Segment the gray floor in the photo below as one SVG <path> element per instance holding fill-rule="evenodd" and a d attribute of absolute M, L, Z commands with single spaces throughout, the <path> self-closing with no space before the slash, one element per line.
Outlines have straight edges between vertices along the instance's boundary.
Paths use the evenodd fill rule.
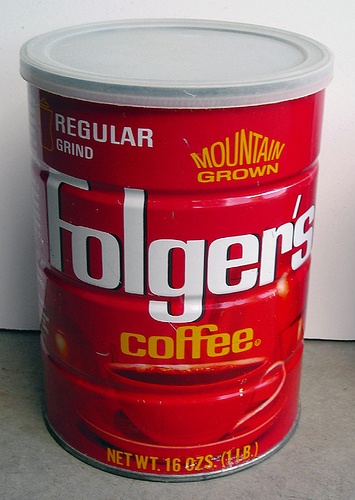
<path fill-rule="evenodd" d="M 78 460 L 62 449 L 48 433 L 43 423 L 41 412 L 41 369 L 38 333 L 0 332 L 0 498 L 6 500 L 34 499 L 68 500 L 169 499 L 199 500 L 210 498 L 214 499 L 269 500 L 281 499 L 314 500 L 351 500 L 355 499 L 355 423 L 354 413 L 355 391 L 355 342 L 306 341 L 301 394 L 302 409 L 300 422 L 295 434 L 285 446 L 266 460 L 252 467 L 228 476 L 199 482 L 165 484 L 118 477 L 96 469 Z"/>

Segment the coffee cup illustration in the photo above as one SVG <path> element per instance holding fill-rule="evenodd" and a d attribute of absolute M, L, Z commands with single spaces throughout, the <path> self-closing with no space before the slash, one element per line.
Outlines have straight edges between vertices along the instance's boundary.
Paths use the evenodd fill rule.
<path fill-rule="evenodd" d="M 51 152 L 54 148 L 54 144 L 52 128 L 53 124 L 53 110 L 51 110 L 49 104 L 44 97 L 39 102 L 40 116 L 41 127 L 42 137 L 42 148 L 46 150 Z"/>
<path fill-rule="evenodd" d="M 143 365 L 134 367 L 117 363 L 109 363 L 106 367 L 109 379 L 119 395 L 117 402 L 117 411 L 121 410 L 136 428 L 150 440 L 159 445 L 176 446 L 189 446 L 219 441 L 233 433 L 238 433 L 238 429 L 271 405 L 282 389 L 286 377 L 285 364 L 281 361 L 271 364 L 264 357 L 259 357 L 219 364 L 207 364 L 180 366 L 154 366 Z"/>

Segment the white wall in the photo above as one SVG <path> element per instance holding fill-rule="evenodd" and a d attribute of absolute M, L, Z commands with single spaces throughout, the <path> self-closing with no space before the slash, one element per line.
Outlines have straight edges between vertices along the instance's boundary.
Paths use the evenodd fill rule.
<path fill-rule="evenodd" d="M 312 275 L 306 337 L 336 339 L 355 339 L 355 261 L 354 257 L 355 229 L 353 222 L 355 203 L 355 101 L 354 97 L 355 75 L 355 4 L 354 0 L 151 0 L 57 0 L 1 0 L 0 62 L 1 66 L 0 89 L 1 108 L 0 120 L 0 328 L 15 329 L 38 329 L 38 324 L 33 244 L 29 161 L 30 157 L 27 122 L 26 86 L 18 74 L 18 54 L 20 46 L 29 38 L 43 32 L 69 25 L 95 21 L 125 18 L 160 17 L 203 18 L 262 24 L 298 32 L 317 39 L 330 47 L 335 55 L 335 77 L 326 94 L 326 111 L 323 132 L 317 211 L 316 234 L 314 243 Z"/>

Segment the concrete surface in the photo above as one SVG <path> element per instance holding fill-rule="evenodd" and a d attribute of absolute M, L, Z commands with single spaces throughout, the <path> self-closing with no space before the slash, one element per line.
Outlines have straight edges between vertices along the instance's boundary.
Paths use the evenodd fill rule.
<path fill-rule="evenodd" d="M 354 413 L 355 391 L 355 342 L 306 341 L 301 393 L 302 410 L 299 425 L 291 440 L 281 449 L 266 460 L 254 466 L 231 475 L 206 481 L 185 483 L 156 483 L 115 476 L 96 469 L 76 459 L 59 446 L 48 433 L 43 422 L 41 408 L 41 367 L 39 347 L 39 334 L 35 332 L 12 332 L 0 331 L 0 499 L 5 500 L 65 500 L 71 499 L 80 500 L 180 499 L 189 500 L 211 499 L 272 500 L 280 499 L 305 500 L 355 500 L 355 423 Z"/>

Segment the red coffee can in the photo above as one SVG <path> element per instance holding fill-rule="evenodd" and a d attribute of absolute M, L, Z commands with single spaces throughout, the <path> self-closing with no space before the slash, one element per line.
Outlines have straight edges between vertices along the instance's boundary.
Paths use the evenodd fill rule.
<path fill-rule="evenodd" d="M 258 26 L 192 20 L 138 20 L 79 26 L 45 34 L 28 41 L 21 50 L 21 74 L 29 83 L 29 93 L 38 277 L 45 392 L 45 421 L 54 438 L 75 456 L 105 471 L 140 478 L 168 481 L 196 480 L 224 475 L 259 462 L 283 445 L 295 429 L 299 411 L 299 389 L 307 292 L 315 210 L 315 196 L 324 94 L 332 72 L 332 56 L 323 45 L 299 35 Z"/>

